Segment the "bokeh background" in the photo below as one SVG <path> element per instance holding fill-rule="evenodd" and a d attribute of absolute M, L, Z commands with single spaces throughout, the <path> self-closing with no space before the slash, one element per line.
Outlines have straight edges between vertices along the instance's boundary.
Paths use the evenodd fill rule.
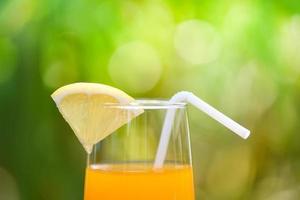
<path fill-rule="evenodd" d="M 262 200 L 296 200 L 300 198 L 300 35 L 300 2 L 296 0 L 271 1 L 267 0 L 220 0 L 216 1 L 204 0 L 148 0 L 48 0 L 44 1 L 32 0 L 0 0 L 0 200 L 82 200 L 85 162 L 85 152 L 68 126 L 58 112 L 49 95 L 57 88 L 68 83 L 81 81 L 105 83 L 117 87 L 138 98 L 167 98 L 176 92 L 182 90 L 192 91 L 251 130 L 253 135 L 247 140 L 242 140 L 220 125 L 192 107 L 189 108 L 190 126 L 191 130 L 197 199 L 210 200 L 233 200 L 237 199 Z"/>

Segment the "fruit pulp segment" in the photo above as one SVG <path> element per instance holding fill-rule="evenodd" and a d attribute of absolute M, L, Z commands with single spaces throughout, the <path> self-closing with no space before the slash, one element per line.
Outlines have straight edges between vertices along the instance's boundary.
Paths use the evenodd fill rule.
<path fill-rule="evenodd" d="M 131 171 L 126 168 L 126 171 L 121 171 L 122 167 L 118 170 L 114 170 L 119 167 L 92 168 L 86 168 L 85 189 L 85 200 L 152 200 L 194 200 L 193 176 L 192 167 L 187 165 L 184 165 L 179 167 L 165 167 L 159 170 L 152 170 L 152 169 L 141 171 Z"/>

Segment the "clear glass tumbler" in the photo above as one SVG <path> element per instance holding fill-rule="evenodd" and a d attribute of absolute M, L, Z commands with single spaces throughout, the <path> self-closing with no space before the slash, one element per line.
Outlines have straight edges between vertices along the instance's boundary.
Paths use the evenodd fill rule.
<path fill-rule="evenodd" d="M 132 104 L 110 104 L 102 105 L 109 109 L 120 109 L 120 115 L 128 116 L 136 110 L 143 109 L 143 113 L 131 120 L 102 141 L 94 145 L 92 152 L 88 157 L 88 161 L 86 171 L 84 200 L 194 200 L 194 190 L 189 129 L 186 106 L 184 103 L 169 103 L 168 101 L 152 100 L 139 100 Z M 167 110 L 175 110 L 175 118 L 172 126 L 170 139 L 167 148 L 166 158 L 163 165 L 158 168 L 154 166 L 157 151 Z"/>

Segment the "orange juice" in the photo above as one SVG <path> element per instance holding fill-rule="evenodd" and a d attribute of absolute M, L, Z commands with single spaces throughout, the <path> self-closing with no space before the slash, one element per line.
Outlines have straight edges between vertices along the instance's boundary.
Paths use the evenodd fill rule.
<path fill-rule="evenodd" d="M 187 165 L 175 166 L 165 166 L 164 168 L 157 170 L 151 169 L 151 167 L 146 168 L 142 165 L 129 166 L 127 165 L 93 165 L 86 169 L 85 188 L 85 200 L 176 200 L 194 200 L 193 176 L 192 167 Z"/>

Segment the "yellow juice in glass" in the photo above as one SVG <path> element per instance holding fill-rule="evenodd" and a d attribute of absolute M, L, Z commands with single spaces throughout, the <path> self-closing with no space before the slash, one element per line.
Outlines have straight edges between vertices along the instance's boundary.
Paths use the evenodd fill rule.
<path fill-rule="evenodd" d="M 192 167 L 188 165 L 165 166 L 161 169 L 152 169 L 149 165 L 146 169 L 144 165 L 133 165 L 129 166 L 124 164 L 125 165 L 94 165 L 90 166 L 86 169 L 85 186 L 85 200 L 176 200 L 194 200 L 193 176 Z"/>

